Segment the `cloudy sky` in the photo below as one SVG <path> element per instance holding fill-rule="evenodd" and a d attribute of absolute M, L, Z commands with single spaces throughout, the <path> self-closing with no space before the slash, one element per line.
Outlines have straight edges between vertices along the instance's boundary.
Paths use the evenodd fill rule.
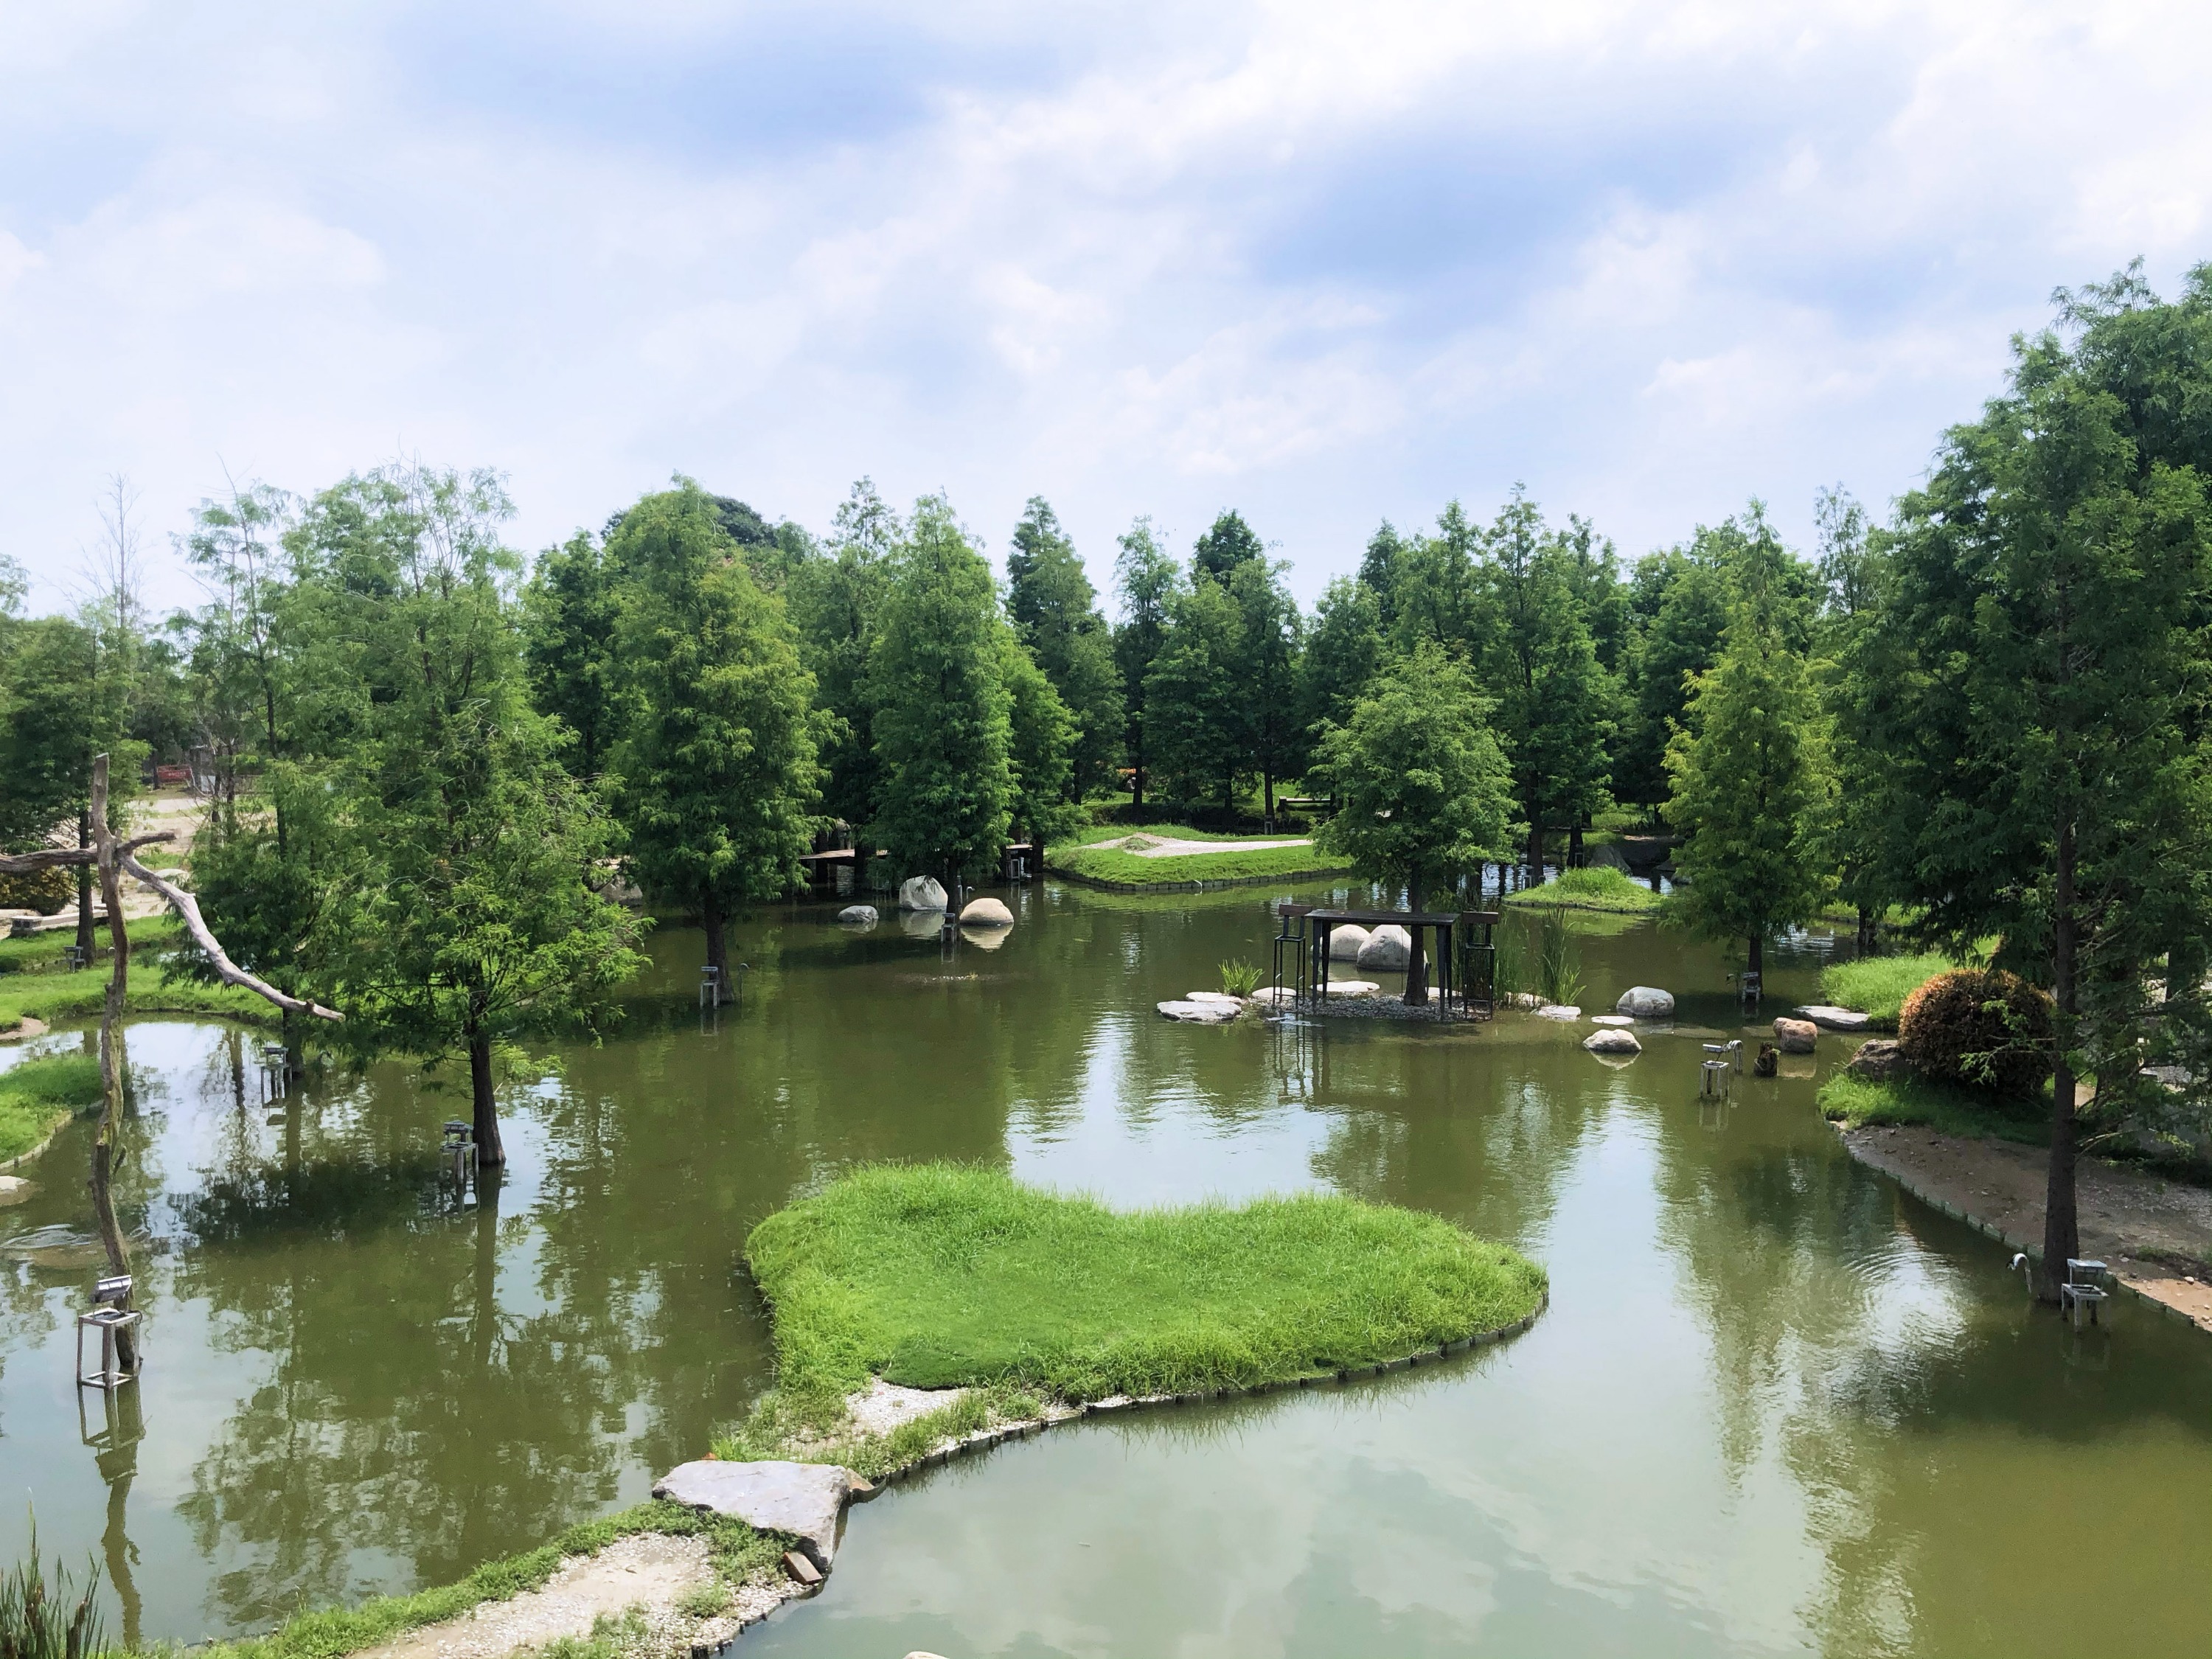
<path fill-rule="evenodd" d="M 744 5 L 652 0 L 498 6 L 0 2 L 0 545 L 33 571 L 37 609 L 67 604 L 107 475 L 137 487 L 162 603 L 193 596 L 165 540 L 229 473 L 305 491 L 397 454 L 504 471 L 518 504 L 515 540 L 534 549 L 680 471 L 818 530 L 860 473 L 898 499 L 942 488 L 997 554 L 1026 496 L 1051 498 L 1103 580 L 1118 531 L 1150 512 L 1179 545 L 1232 504 L 1291 560 L 1303 595 L 1352 566 L 1376 521 L 1424 522 L 1455 495 L 1486 518 L 1517 479 L 1555 516 L 1583 512 L 1634 556 L 1760 496 L 1803 538 L 1817 486 L 1840 482 L 1879 507 L 1920 475 L 1939 432 L 1996 388 L 2013 331 L 2044 322 L 2053 287 L 2101 278 L 2139 254 L 2162 290 L 2212 251 L 2212 9 L 2196 0 L 1457 3 Z"/>

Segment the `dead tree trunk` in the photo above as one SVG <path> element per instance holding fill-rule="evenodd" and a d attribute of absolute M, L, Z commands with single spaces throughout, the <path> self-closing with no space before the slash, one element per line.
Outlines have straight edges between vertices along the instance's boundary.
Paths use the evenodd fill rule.
<path fill-rule="evenodd" d="M 112 1275 L 128 1275 L 131 1270 L 128 1242 L 120 1227 L 112 1200 L 112 1178 L 123 1105 L 123 1061 L 120 1024 L 127 991 L 130 945 L 123 914 L 115 845 L 107 821 L 108 770 L 104 755 L 94 764 L 88 822 L 111 938 L 112 968 L 105 994 L 100 1035 L 100 1055 L 103 1097 L 101 1114 L 93 1143 L 89 1187 L 97 1224 Z M 132 1328 L 125 1326 L 116 1332 L 118 1364 L 127 1373 L 138 1369 L 137 1344 Z M 131 1309 L 132 1298 L 127 1296 L 116 1304 L 123 1311 Z"/>
<path fill-rule="evenodd" d="M 2069 818 L 2058 825 L 2054 901 L 2054 997 L 2057 1011 L 2051 1146 L 2047 1176 L 2045 1229 L 2038 1295 L 2044 1300 L 2057 1301 L 2057 1285 L 2066 1278 L 2066 1261 L 2080 1255 L 2076 1193 L 2077 1129 L 2075 1097 L 2077 1081 L 2069 1052 L 2079 1006 L 2077 979 L 2078 922 L 2075 912 L 2077 849 L 2073 825 Z"/>

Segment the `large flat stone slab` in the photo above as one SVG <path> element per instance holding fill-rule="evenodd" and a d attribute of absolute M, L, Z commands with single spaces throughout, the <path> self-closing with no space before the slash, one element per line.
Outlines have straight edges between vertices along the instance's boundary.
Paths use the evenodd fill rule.
<path fill-rule="evenodd" d="M 1794 1010 L 1797 1015 L 1826 1029 L 1841 1031 L 1859 1031 L 1870 1029 L 1870 1017 L 1863 1012 L 1825 1005 L 1809 1005 Z"/>
<path fill-rule="evenodd" d="M 1172 1000 L 1160 1002 L 1156 1006 L 1159 1013 L 1169 1019 L 1186 1023 L 1216 1024 L 1229 1023 L 1237 1018 L 1242 1006 L 1184 1000 Z"/>
<path fill-rule="evenodd" d="M 747 1462 L 699 1460 L 679 1465 L 653 1486 L 653 1496 L 738 1519 L 758 1529 L 796 1535 L 805 1553 L 822 1570 L 828 1570 L 836 1546 L 838 1523 L 851 1486 L 852 1474 L 841 1466 L 775 1461 Z"/>

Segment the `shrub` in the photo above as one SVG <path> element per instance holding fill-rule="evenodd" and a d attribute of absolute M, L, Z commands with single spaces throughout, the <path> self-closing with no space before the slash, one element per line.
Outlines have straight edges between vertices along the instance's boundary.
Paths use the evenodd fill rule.
<path fill-rule="evenodd" d="M 1224 960 L 1219 965 L 1221 989 L 1228 994 L 1248 998 L 1253 995 L 1265 976 L 1257 964 L 1241 957 Z"/>
<path fill-rule="evenodd" d="M 1578 947 L 1559 912 L 1548 911 L 1543 917 L 1538 945 L 1535 969 L 1539 994 L 1552 1004 L 1577 1005 L 1584 988 Z"/>
<path fill-rule="evenodd" d="M 0 909 L 30 909 L 42 915 L 52 915 L 73 904 L 76 897 L 75 871 L 63 866 L 51 866 L 20 874 L 0 874 Z"/>
<path fill-rule="evenodd" d="M 1899 1015 L 1899 1046 L 1908 1063 L 1923 1077 L 1972 1085 L 2003 1096 L 2033 1094 L 2050 1074 L 2052 1029 L 2048 998 L 2014 974 L 1966 968 L 1935 975 L 1905 998 Z"/>
<path fill-rule="evenodd" d="M 93 1564 L 81 1595 L 73 1588 L 68 1573 L 57 1564 L 50 1583 L 40 1557 L 36 1531 L 33 1525 L 27 1559 L 0 1579 L 0 1652 L 16 1659 L 88 1659 L 108 1651 L 95 1603 L 100 1576 L 97 1563 Z"/>

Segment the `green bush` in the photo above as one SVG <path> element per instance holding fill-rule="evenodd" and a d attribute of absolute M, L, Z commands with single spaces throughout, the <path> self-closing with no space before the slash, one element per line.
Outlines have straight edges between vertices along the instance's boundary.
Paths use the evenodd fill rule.
<path fill-rule="evenodd" d="M 1924 1079 L 1974 1086 L 2009 1098 L 2033 1093 L 2050 1074 L 2052 1029 L 2048 998 L 2014 975 L 1996 970 L 1962 968 L 1932 977 L 1905 999 L 1899 1017 L 1899 1048 L 1910 1066 Z"/>
<path fill-rule="evenodd" d="M 1255 994 L 1265 976 L 1257 964 L 1241 957 L 1224 960 L 1219 964 L 1220 988 L 1227 994 L 1248 998 Z"/>
<path fill-rule="evenodd" d="M 74 903 L 76 894 L 75 872 L 64 866 L 51 866 L 19 874 L 0 874 L 0 909 L 30 909 L 43 916 L 51 916 Z"/>

